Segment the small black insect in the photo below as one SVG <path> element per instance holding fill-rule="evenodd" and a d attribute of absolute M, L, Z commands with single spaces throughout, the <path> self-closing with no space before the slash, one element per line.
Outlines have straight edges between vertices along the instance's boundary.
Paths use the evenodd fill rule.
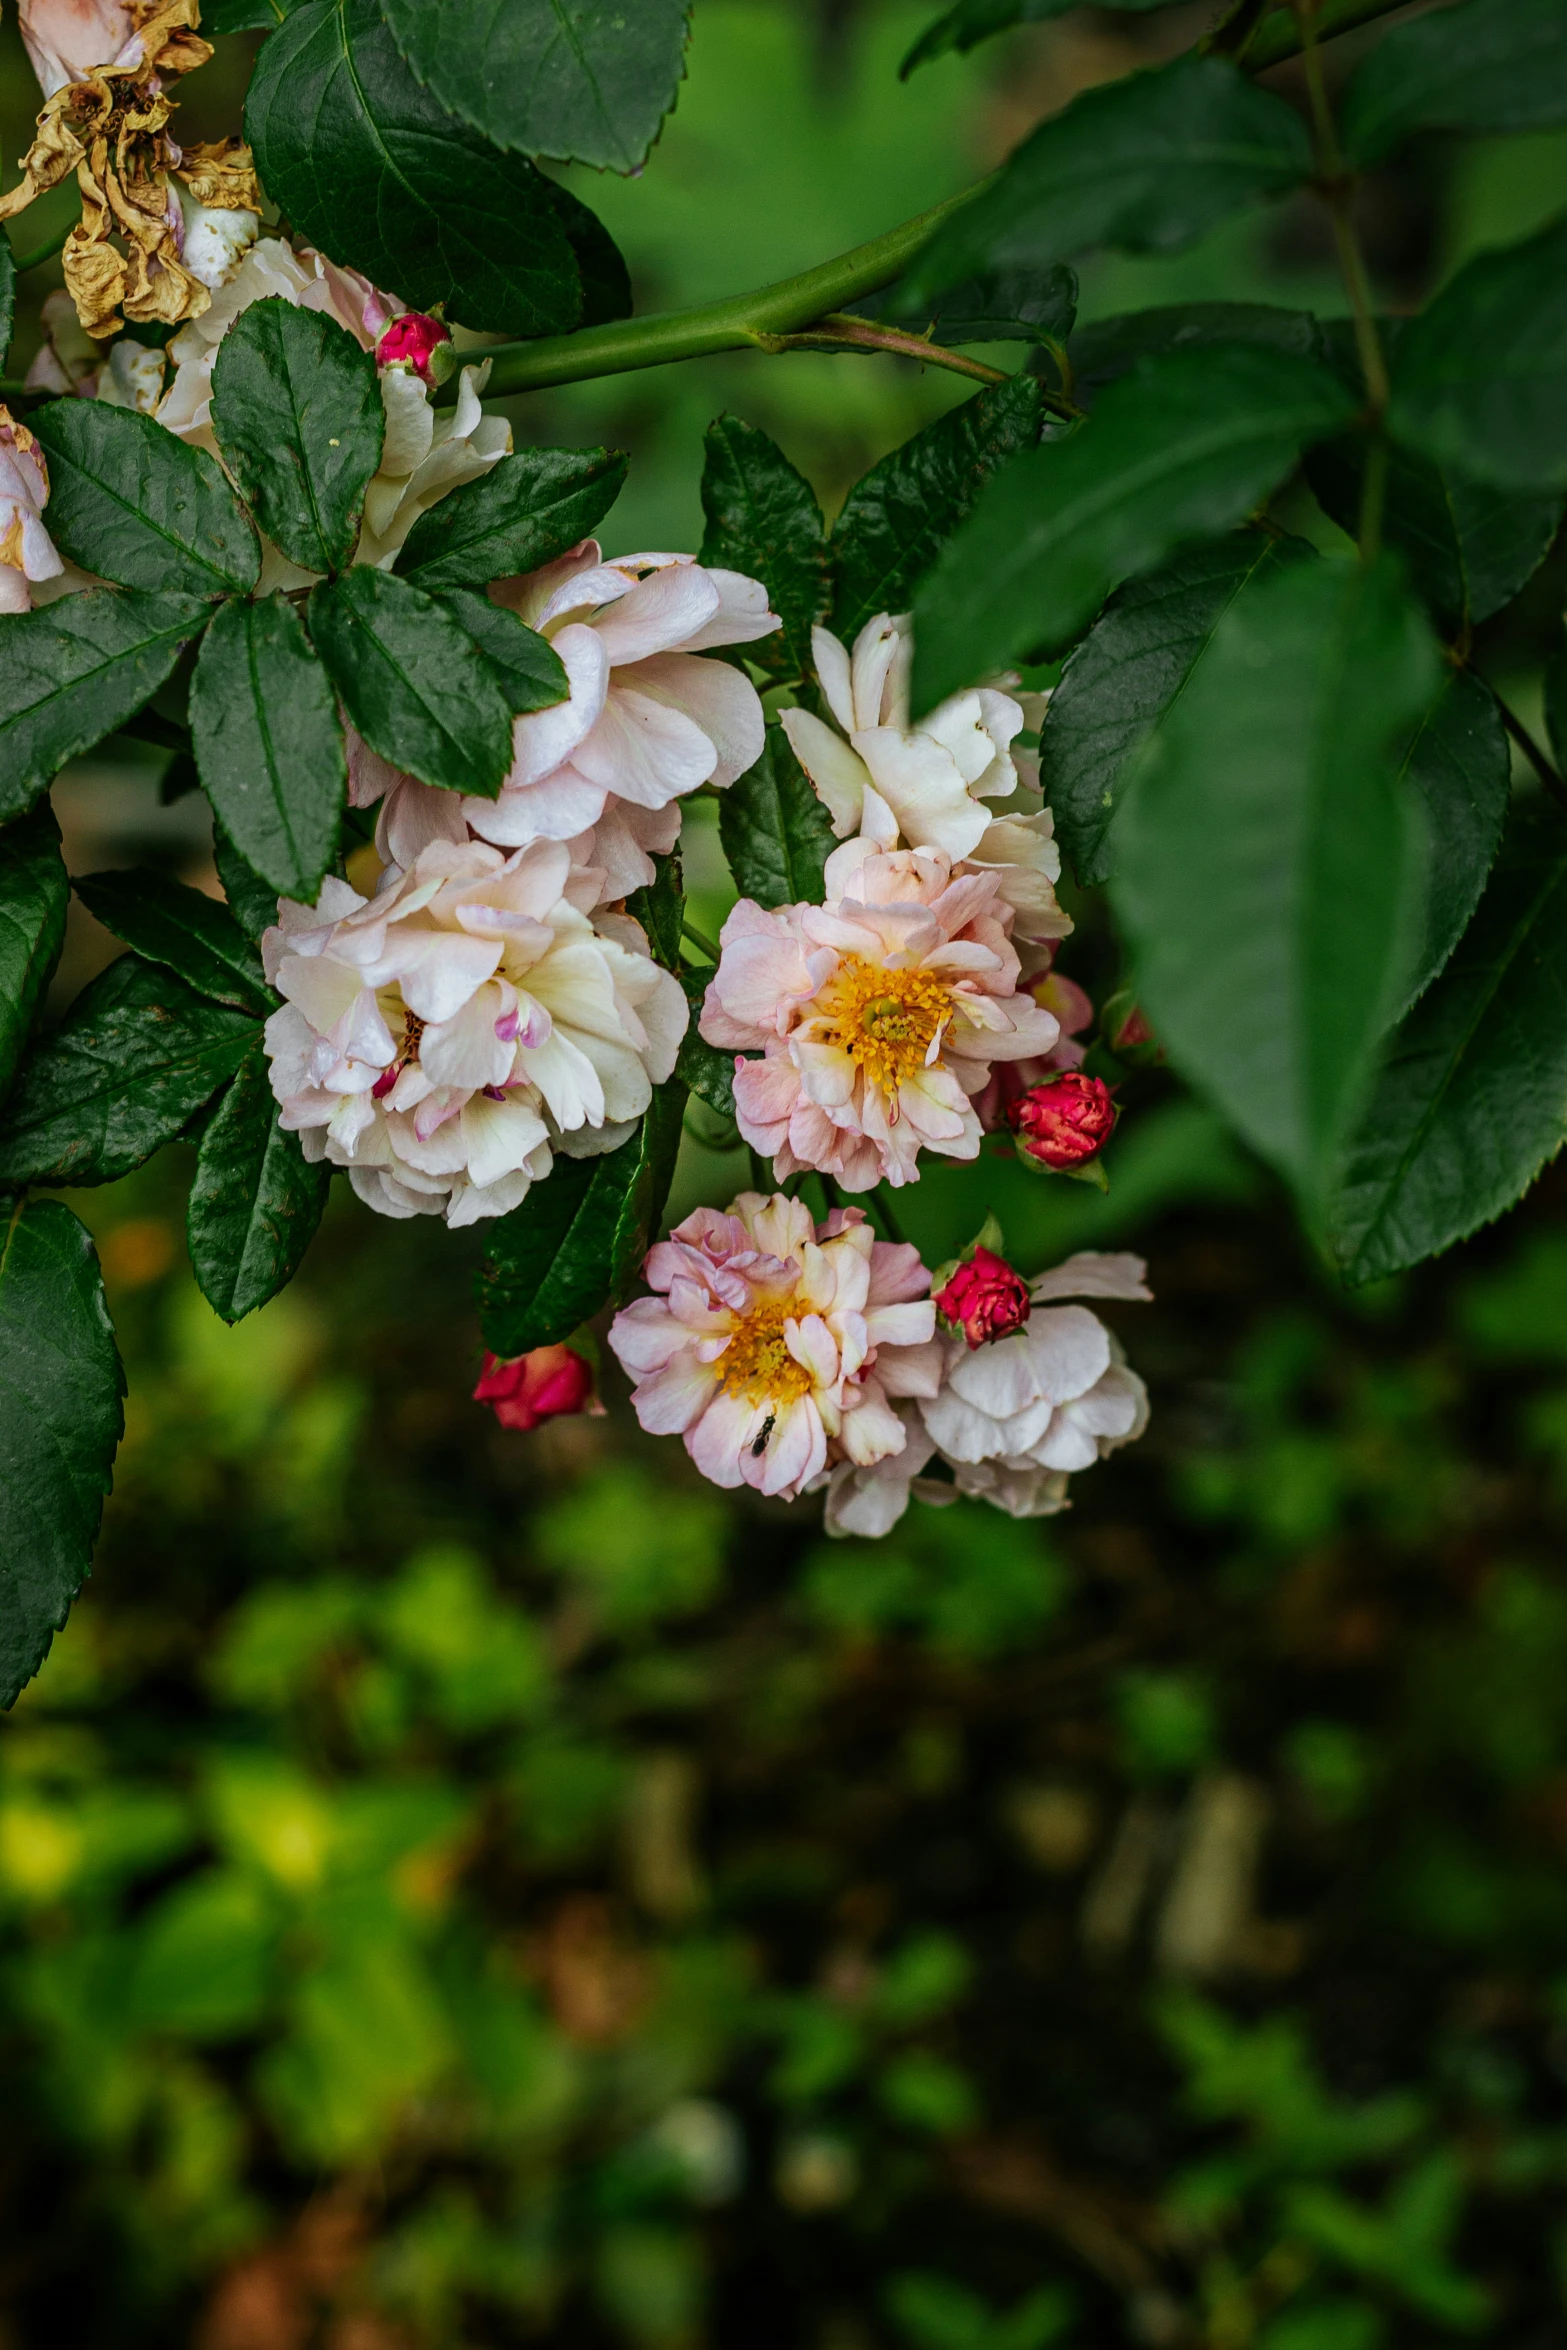
<path fill-rule="evenodd" d="M 751 1447 L 752 1458 L 760 1458 L 765 1449 L 776 1423 L 776 1414 L 770 1412 Z"/>

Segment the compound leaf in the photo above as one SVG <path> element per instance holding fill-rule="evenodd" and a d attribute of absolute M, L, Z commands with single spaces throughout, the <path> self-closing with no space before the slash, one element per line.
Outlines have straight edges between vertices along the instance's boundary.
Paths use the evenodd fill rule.
<path fill-rule="evenodd" d="M 719 838 L 741 894 L 768 908 L 805 901 L 821 902 L 824 864 L 836 845 L 830 817 L 794 755 L 780 726 L 768 725 L 761 759 L 719 796 Z"/>
<path fill-rule="evenodd" d="M 512 714 L 497 671 L 454 616 L 438 600 L 403 579 L 363 565 L 311 591 L 309 624 L 319 654 L 357 731 L 384 759 L 429 784 L 487 797 L 498 794 L 512 761 Z"/>
<path fill-rule="evenodd" d="M 487 586 L 490 582 L 536 569 L 568 551 L 610 510 L 624 482 L 629 461 L 623 452 L 605 449 L 569 450 L 535 448 L 505 457 L 486 474 L 457 488 L 418 517 L 396 563 L 399 575 L 425 591 Z"/>
<path fill-rule="evenodd" d="M 227 906 L 166 874 L 146 867 L 76 877 L 73 886 L 86 907 L 108 930 L 145 960 L 171 970 L 204 997 L 265 1018 L 277 1002 L 266 981 L 259 956 Z"/>

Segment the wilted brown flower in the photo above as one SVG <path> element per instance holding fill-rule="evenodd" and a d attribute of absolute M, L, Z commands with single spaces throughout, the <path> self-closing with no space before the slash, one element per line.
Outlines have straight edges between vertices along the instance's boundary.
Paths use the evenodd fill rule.
<path fill-rule="evenodd" d="M 130 0 L 101 35 L 107 41 L 129 21 L 131 32 L 113 56 L 54 90 L 37 119 L 37 135 L 23 162 L 23 179 L 0 203 L 0 219 L 12 217 L 74 170 L 82 193 L 82 215 L 63 248 L 64 277 L 84 328 L 99 339 L 115 334 L 125 321 L 176 323 L 204 312 L 229 260 L 257 231 L 260 199 L 248 148 L 232 139 L 182 149 L 167 130 L 175 104 L 167 85 L 211 57 L 211 46 L 197 35 L 198 0 Z M 212 212 L 236 215 L 229 234 L 204 238 L 201 257 L 187 251 L 188 231 Z"/>

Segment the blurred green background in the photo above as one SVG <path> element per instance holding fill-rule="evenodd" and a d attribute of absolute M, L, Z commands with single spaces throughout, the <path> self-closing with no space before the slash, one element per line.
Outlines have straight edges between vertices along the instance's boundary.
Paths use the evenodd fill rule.
<path fill-rule="evenodd" d="M 341 1188 L 296 1286 L 232 1332 L 212 1317 L 183 1264 L 181 1154 L 76 1204 L 96 1230 L 131 1379 L 126 1438 L 93 1582 L 0 1736 L 0 2346 L 105 2350 L 1121 2350 L 1401 2350 L 1462 2341 L 1556 2350 L 1567 2330 L 1567 1189 L 1556 1175 L 1507 1223 L 1417 1277 L 1350 1299 L 1314 1263 L 1270 1185 L 1166 1077 L 1129 1086 L 1106 1198 L 988 1161 L 905 1194 L 910 1233 L 939 1256 L 996 1205 L 1023 1266 L 1104 1242 L 1145 1251 L 1158 1303 L 1115 1315 L 1155 1401 L 1149 1437 L 1076 1483 L 1070 1516 L 1023 1527 L 976 1506 L 912 1514 L 883 1545 L 824 1544 L 816 1508 L 730 1500 L 636 1428 L 612 1369 L 609 1417 L 506 1435 L 475 1405 L 474 1235 L 375 1220 Z M 923 9 L 698 0 L 688 84 L 642 178 L 580 182 L 631 255 L 643 306 L 673 306 L 789 272 L 949 193 L 1079 87 L 1184 44 L 1202 17 L 1080 15 L 896 81 Z M 636 457 L 611 548 L 696 544 L 701 430 L 726 405 L 772 431 L 833 507 L 858 473 L 963 390 L 887 360 L 743 357 L 515 402 L 518 439 L 622 442 Z M 1363 223 L 1385 299 L 1408 306 L 1478 244 L 1522 233 L 1567 200 L 1567 141 L 1425 142 L 1363 190 Z M 1222 295 L 1339 308 L 1325 229 L 1306 197 L 1169 262 L 1094 264 L 1086 311 Z M 200 804 L 105 751 L 64 778 L 57 795 L 76 870 L 146 859 L 199 880 L 211 872 Z M 1480 652 L 1527 712 L 1565 577 L 1560 552 Z M 191 136 L 231 130 L 248 51 L 232 42 L 188 91 Z M 32 99 L 12 22 L 0 34 L 0 137 L 19 154 Z M 1100 996 L 1119 974 L 1091 904 L 1062 964 Z M 686 854 L 703 927 L 723 916 L 722 870 L 699 815 Z M 745 1178 L 690 1140 L 673 1212 Z M 62 995 L 111 950 L 77 920 Z M 53 270 L 29 277 L 19 364 Z"/>

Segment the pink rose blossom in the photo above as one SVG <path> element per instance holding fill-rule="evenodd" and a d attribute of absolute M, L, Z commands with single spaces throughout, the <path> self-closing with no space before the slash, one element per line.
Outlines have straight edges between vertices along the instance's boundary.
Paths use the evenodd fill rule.
<path fill-rule="evenodd" d="M 818 1227 L 802 1202 L 746 1192 L 727 1214 L 700 1208 L 649 1254 L 645 1273 L 654 1294 L 617 1314 L 608 1342 L 635 1384 L 632 1400 L 642 1427 L 653 1433 L 680 1433 L 696 1466 L 715 1483 L 792 1499 L 836 1461 L 867 1465 L 902 1447 L 907 1433 L 891 1399 L 935 1393 L 938 1356 L 928 1274 L 912 1246 L 878 1243 L 859 1209 L 836 1210 Z"/>
<path fill-rule="evenodd" d="M 1126 1366 L 1113 1335 L 1087 1307 L 1058 1301 L 1087 1297 L 1147 1301 L 1144 1264 L 1135 1256 L 1082 1251 L 1032 1283 L 1027 1326 L 974 1349 L 961 1333 L 943 1339 L 938 1390 L 899 1403 L 907 1440 L 872 1464 L 841 1463 L 831 1473 L 825 1520 L 830 1535 L 880 1536 L 890 1530 L 906 1510 L 911 1495 L 938 1504 L 963 1495 L 982 1499 L 1018 1518 L 1054 1514 L 1067 1506 L 1068 1477 L 1143 1433 L 1149 1407 L 1143 1382 Z M 951 1483 L 926 1475 L 935 1461 L 946 1466 Z"/>
<path fill-rule="evenodd" d="M 519 1358 L 503 1359 L 488 1352 L 472 1399 L 490 1405 L 501 1427 L 528 1432 L 548 1418 L 581 1414 L 602 1417 L 604 1408 L 594 1393 L 593 1369 L 587 1360 L 570 1346 L 561 1344 L 537 1348 Z"/>
<path fill-rule="evenodd" d="M 914 1180 L 921 1148 L 964 1160 L 977 1156 L 982 1132 L 970 1099 L 984 1090 L 993 1060 L 1039 1055 L 1058 1040 L 1057 1021 L 1018 988 L 1019 966 L 996 873 L 958 869 L 939 851 L 878 853 L 856 839 L 834 852 L 826 867 L 827 902 L 768 910 L 742 899 L 723 928 L 721 963 L 708 989 L 699 1027 L 707 1042 L 763 1055 L 736 1063 L 735 1096 L 739 1129 L 750 1146 L 772 1156 L 777 1180 L 808 1167 L 829 1173 L 852 1191 Z"/>
<path fill-rule="evenodd" d="M 23 612 L 31 607 L 30 583 L 58 578 L 65 566 L 41 519 L 50 492 L 46 462 L 32 434 L 0 404 L 0 614 Z"/>
<path fill-rule="evenodd" d="M 999 1255 L 983 1245 L 976 1245 L 969 1257 L 959 1263 L 933 1300 L 943 1321 L 960 1329 L 970 1349 L 1017 1331 L 1028 1319 L 1031 1307 L 1027 1284 Z"/>

